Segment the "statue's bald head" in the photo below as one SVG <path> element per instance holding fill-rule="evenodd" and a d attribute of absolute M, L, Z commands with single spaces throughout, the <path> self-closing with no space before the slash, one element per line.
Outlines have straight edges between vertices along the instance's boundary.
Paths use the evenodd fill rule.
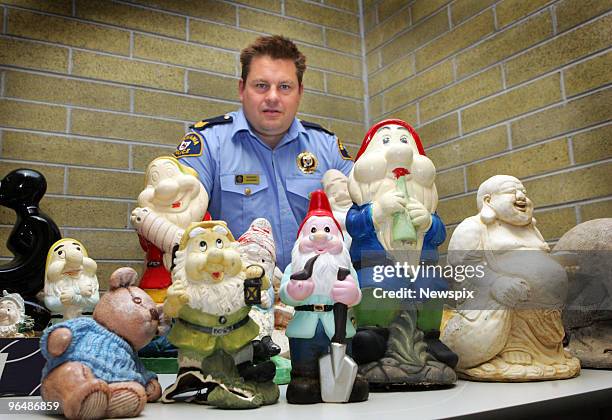
<path fill-rule="evenodd" d="M 479 188 L 477 194 L 477 204 L 479 212 L 482 209 L 484 197 L 503 190 L 506 184 L 518 186 L 518 185 L 523 186 L 520 180 L 512 176 L 506 175 L 496 175 L 491 177 L 482 183 Z"/>

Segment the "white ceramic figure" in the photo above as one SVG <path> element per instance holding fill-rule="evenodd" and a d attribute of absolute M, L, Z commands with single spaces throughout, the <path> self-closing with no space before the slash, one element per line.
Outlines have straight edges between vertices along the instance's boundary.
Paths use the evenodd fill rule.
<path fill-rule="evenodd" d="M 17 338 L 24 337 L 24 334 L 20 333 L 20 325 L 26 320 L 24 299 L 19 294 L 15 293 L 8 293 L 4 289 L 3 295 L 0 299 L 0 338 Z"/>
<path fill-rule="evenodd" d="M 80 241 L 70 238 L 64 238 L 52 245 L 48 253 L 47 258 L 45 275 L 44 300 L 46 306 L 51 312 L 62 314 L 64 320 L 76 318 L 84 312 L 92 312 L 99 299 L 99 286 L 96 274 L 97 266 L 96 262 L 88 256 L 87 251 Z"/>
<path fill-rule="evenodd" d="M 179 349 L 178 356 L 180 370 L 175 384 L 165 390 L 162 398 L 162 402 L 173 402 L 176 395 L 192 389 L 199 381 L 206 403 L 223 408 L 252 408 L 273 403 L 278 399 L 278 388 L 272 381 L 275 374 L 275 366 L 267 354 L 262 355 L 267 349 L 259 348 L 260 342 L 253 342 L 259 332 L 259 327 L 249 316 L 250 306 L 256 302 L 250 299 L 249 285 L 259 278 L 259 290 L 267 290 L 270 284 L 262 266 L 244 264 L 237 249 L 238 244 L 223 221 L 207 221 L 193 224 L 184 232 L 175 260 L 176 265 L 172 272 L 173 283 L 168 289 L 164 307 L 165 314 L 176 319 L 167 339 Z M 211 383 L 218 383 L 218 387 L 211 387 Z"/>
<path fill-rule="evenodd" d="M 452 314 L 443 331 L 442 340 L 459 355 L 458 371 L 465 378 L 484 381 L 525 381 L 569 378 L 579 374 L 580 366 L 578 359 L 570 356 L 563 348 L 564 331 L 561 314 L 567 292 L 567 274 L 563 266 L 551 254 L 548 246 L 535 225 L 533 206 L 522 183 L 515 177 L 497 174 L 481 184 L 477 196 L 478 214 L 466 219 L 456 228 L 450 241 L 448 259 L 451 265 L 481 265 L 484 275 L 470 277 L 471 286 L 476 292 L 475 298 L 466 300 Z"/>
<path fill-rule="evenodd" d="M 238 251 L 243 262 L 248 265 L 253 264 L 261 265 L 264 269 L 266 274 L 269 279 L 273 278 L 276 261 L 276 252 L 274 240 L 270 223 L 265 218 L 258 218 L 253 221 L 248 229 L 238 240 Z M 271 284 L 268 290 L 262 290 L 262 304 L 254 306 L 249 315 L 258 323 L 260 330 L 258 337 L 272 336 L 274 328 L 274 317 L 272 305 L 274 298 L 274 290 Z"/>
<path fill-rule="evenodd" d="M 431 160 L 426 156 L 419 136 L 411 126 L 402 120 L 391 119 L 378 122 L 369 129 L 355 158 L 355 164 L 349 176 L 348 185 L 350 196 L 354 204 L 347 213 L 346 226 L 352 237 L 351 257 L 357 268 L 363 295 L 362 301 L 354 310 L 357 324 L 360 328 L 353 341 L 353 355 L 370 384 L 375 386 L 404 385 L 446 385 L 454 383 L 457 379 L 453 368 L 457 360 L 456 355 L 439 340 L 439 329 L 442 312 L 441 302 L 419 300 L 420 290 L 437 291 L 447 288 L 446 281 L 440 276 L 425 275 L 422 270 L 416 277 L 408 278 L 400 275 L 386 276 L 382 281 L 374 273 L 376 267 L 391 268 L 397 263 L 413 266 L 436 264 L 438 257 L 437 248 L 444 242 L 446 235 L 445 226 L 436 212 L 438 197 L 435 182 L 436 170 Z M 406 294 L 401 298 L 380 297 L 380 291 L 395 291 L 410 287 L 416 298 Z"/>
<path fill-rule="evenodd" d="M 346 229 L 346 214 L 353 204 L 348 189 L 348 177 L 344 175 L 341 171 L 334 169 L 330 169 L 323 175 L 322 182 L 324 191 L 329 200 L 334 217 L 340 224 L 342 229 L 345 246 L 350 249 L 351 242 L 351 238 Z"/>
<path fill-rule="evenodd" d="M 188 227 L 190 223 L 202 221 L 207 210 L 209 197 L 199 180 L 196 172 L 192 169 L 180 164 L 176 158 L 169 156 L 163 156 L 155 159 L 148 165 L 145 175 L 146 179 L 145 188 L 138 197 L 138 208 L 134 209 L 131 220 L 138 232 L 143 249 L 147 252 L 146 261 L 147 265 L 139 286 L 150 294 L 157 303 L 162 303 L 165 297 L 166 289 L 171 283 L 169 270 L 172 265 L 172 249 L 179 243 L 183 231 Z"/>

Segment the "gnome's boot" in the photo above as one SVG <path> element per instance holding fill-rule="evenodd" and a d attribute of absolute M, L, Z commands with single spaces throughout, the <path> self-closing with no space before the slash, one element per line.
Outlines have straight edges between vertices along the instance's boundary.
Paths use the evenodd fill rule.
<path fill-rule="evenodd" d="M 442 303 L 432 299 L 424 304 L 422 308 L 418 311 L 417 326 L 424 334 L 423 340 L 427 345 L 427 352 L 433 356 L 437 360 L 454 369 L 458 362 L 458 355 L 440 341 L 440 326 L 443 315 L 443 308 Z"/>
<path fill-rule="evenodd" d="M 352 339 L 352 358 L 359 365 L 373 362 L 380 359 L 384 356 L 387 346 L 387 341 L 389 336 L 389 332 L 387 328 L 375 327 L 362 327 L 357 330 L 356 334 Z"/>
<path fill-rule="evenodd" d="M 359 402 L 366 401 L 369 396 L 369 384 L 367 380 L 363 375 L 357 374 L 348 402 Z"/>
<path fill-rule="evenodd" d="M 318 370 L 314 370 L 300 369 L 299 367 L 293 366 L 291 374 L 291 380 L 287 388 L 286 393 L 287 402 L 291 404 L 313 404 L 322 403 Z"/>
<path fill-rule="evenodd" d="M 424 332 L 424 341 L 427 345 L 427 352 L 441 362 L 454 369 L 458 362 L 458 355 L 455 353 L 440 340 L 440 330 L 430 330 Z"/>
<path fill-rule="evenodd" d="M 241 363 L 237 367 L 239 374 L 245 381 L 266 382 L 273 380 L 276 373 L 276 368 L 275 364 L 270 360 L 269 360 L 256 364 L 249 361 Z"/>
<path fill-rule="evenodd" d="M 274 342 L 270 336 L 265 336 L 258 340 L 252 340 L 253 350 L 253 357 L 254 361 L 263 361 L 267 360 L 271 357 L 278 355 L 281 351 L 281 348 Z"/>

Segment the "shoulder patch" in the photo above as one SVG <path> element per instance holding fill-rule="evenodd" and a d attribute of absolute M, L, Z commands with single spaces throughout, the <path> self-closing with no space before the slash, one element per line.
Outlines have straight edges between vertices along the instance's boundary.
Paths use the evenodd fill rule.
<path fill-rule="evenodd" d="M 202 155 L 203 142 L 203 138 L 198 132 L 192 131 L 186 134 L 182 137 L 181 142 L 177 147 L 177 149 L 174 153 L 175 158 L 190 157 L 194 157 Z"/>
<path fill-rule="evenodd" d="M 202 120 L 191 125 L 190 124 L 190 129 L 202 130 L 209 127 L 216 125 L 230 123 L 234 120 L 228 113 L 224 115 L 215 117 L 207 119 Z"/>
<path fill-rule="evenodd" d="M 335 135 L 333 132 L 327 129 L 316 123 L 310 122 L 304 120 L 300 120 L 301 124 L 306 128 L 314 129 L 322 131 L 330 135 Z"/>
<path fill-rule="evenodd" d="M 352 162 L 353 158 L 350 155 L 348 151 L 343 144 L 339 138 L 338 137 L 337 142 L 338 149 L 341 155 L 342 159 L 347 160 L 351 160 Z"/>

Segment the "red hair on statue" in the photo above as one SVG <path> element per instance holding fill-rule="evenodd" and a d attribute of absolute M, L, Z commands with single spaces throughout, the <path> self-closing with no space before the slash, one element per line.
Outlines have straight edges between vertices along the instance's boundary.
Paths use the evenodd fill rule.
<path fill-rule="evenodd" d="M 420 155 L 426 155 L 419 136 L 412 126 L 402 120 L 398 119 L 387 119 L 379 122 L 375 124 L 369 129 L 364 138 L 361 146 L 355 158 L 356 162 L 359 158 L 365 151 L 371 140 L 374 135 L 381 127 L 394 124 L 401 126 L 407 129 L 410 133 L 414 139 L 418 150 Z"/>

